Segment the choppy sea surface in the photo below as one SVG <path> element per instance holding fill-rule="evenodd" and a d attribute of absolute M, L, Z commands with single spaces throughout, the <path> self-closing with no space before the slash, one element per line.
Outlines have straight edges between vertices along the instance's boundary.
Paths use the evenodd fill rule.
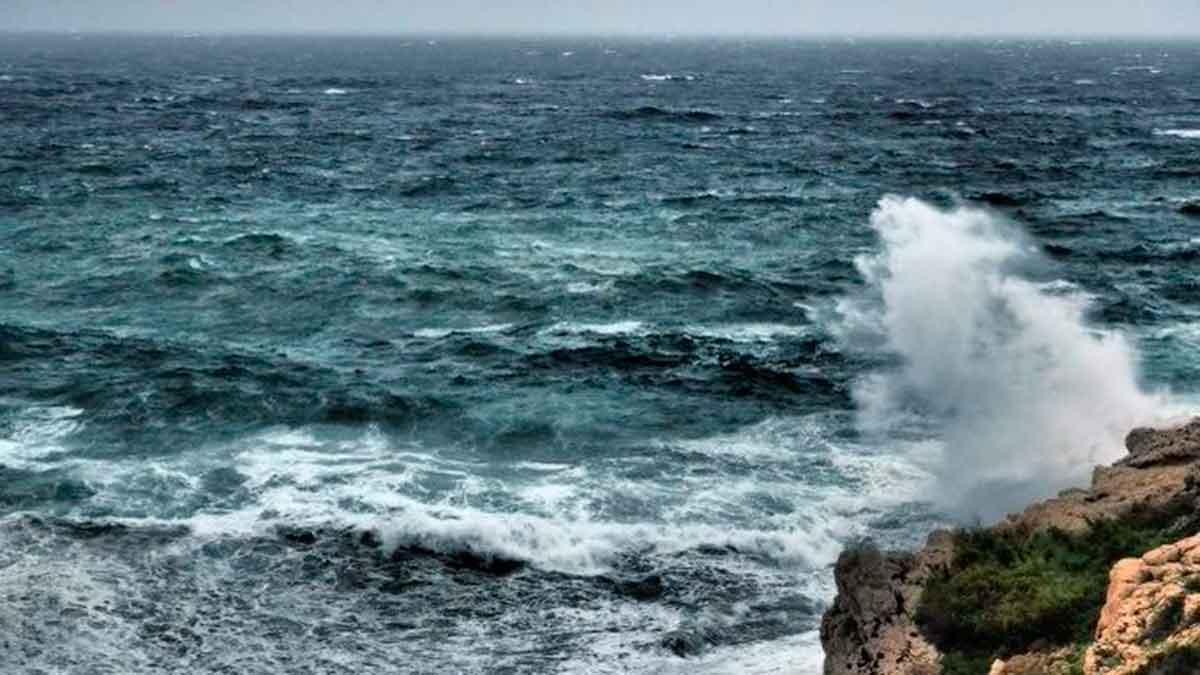
<path fill-rule="evenodd" d="M 1194 42 L 537 40 L 78 36 L 0 35 L 0 671 L 7 673 L 819 673 L 819 616 L 833 595 L 831 565 L 844 544 L 864 538 L 906 547 L 945 522 L 989 518 L 1086 477 L 1093 463 L 1115 458 L 1128 425 L 1187 408 L 1200 386 L 1200 45 Z"/>

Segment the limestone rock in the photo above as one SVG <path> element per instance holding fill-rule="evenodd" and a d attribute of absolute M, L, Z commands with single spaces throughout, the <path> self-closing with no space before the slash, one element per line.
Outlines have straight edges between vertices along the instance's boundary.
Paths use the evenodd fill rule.
<path fill-rule="evenodd" d="M 1095 467 L 1091 488 L 1065 491 L 1058 496 L 1030 506 L 1024 512 L 1011 516 L 997 527 L 1033 532 L 1054 529 L 1075 533 L 1084 533 L 1095 521 L 1125 518 L 1138 513 L 1149 514 L 1165 512 L 1195 499 L 1200 490 L 1200 418 L 1196 418 L 1186 424 L 1166 429 L 1137 428 L 1127 434 L 1126 445 L 1129 454 L 1112 467 Z"/>
<path fill-rule="evenodd" d="M 1200 417 L 1182 425 L 1165 429 L 1139 428 L 1133 430 L 1126 436 L 1126 445 L 1129 455 L 1117 464 L 1139 468 L 1150 466 L 1194 461 L 1200 458 Z"/>
<path fill-rule="evenodd" d="M 1085 656 L 1084 675 L 1162 675 L 1200 672 L 1200 534 L 1150 551 L 1140 558 L 1122 560 L 1112 567 L 1106 601 L 1096 631 L 1096 640 Z"/>
<path fill-rule="evenodd" d="M 838 589 L 837 600 L 823 618 L 821 636 L 826 652 L 825 675 L 938 675 L 940 671 L 940 654 L 921 634 L 913 617 L 925 582 L 931 573 L 949 564 L 952 557 L 952 539 L 947 531 L 932 534 L 926 547 L 918 554 L 883 552 L 870 545 L 848 550 L 839 557 L 835 571 Z"/>
<path fill-rule="evenodd" d="M 1031 506 L 1021 513 L 1011 516 L 997 527 L 1016 529 L 1030 533 L 1052 529 L 1073 533 L 1085 533 L 1093 522 L 1125 518 L 1139 513 L 1150 514 L 1166 512 L 1195 497 L 1200 481 L 1200 465 L 1187 463 L 1147 466 L 1141 469 L 1128 466 L 1099 467 L 1094 471 L 1092 487 L 1088 490 L 1073 490 Z"/>
<path fill-rule="evenodd" d="M 939 651 L 920 633 L 913 616 L 930 573 L 948 566 L 953 556 L 953 536 L 944 532 L 933 535 L 925 548 L 917 553 L 884 553 L 870 547 L 846 552 L 839 559 L 835 571 L 839 594 L 823 619 L 821 636 L 826 655 L 825 675 L 936 675 L 941 671 Z M 1135 517 L 1157 517 L 1194 508 L 1200 501 L 1200 417 L 1186 424 L 1167 429 L 1134 429 L 1125 440 L 1130 455 L 1111 467 L 1096 467 L 1090 488 L 1069 490 L 1010 517 L 995 528 L 1031 533 L 1053 529 L 1084 534 L 1097 521 Z M 1160 575 L 1187 565 L 1196 557 L 1198 589 L 1200 585 L 1200 549 L 1152 551 L 1138 561 L 1118 565 L 1101 625 L 1107 632 L 1089 655 L 1093 668 L 1112 663 L 1116 655 L 1132 654 L 1115 627 L 1128 612 L 1117 598 L 1146 587 L 1141 576 L 1147 568 Z M 1062 654 L 1051 652 L 1017 655 L 994 664 L 993 675 L 1054 675 Z M 1179 657 L 1160 650 L 1147 652 L 1145 667 L 1159 670 L 1089 670 L 1087 675 L 1167 675 L 1174 672 L 1200 674 L 1200 667 L 1182 670 L 1160 670 L 1176 667 L 1169 659 Z M 1200 599 L 1187 592 L 1182 597 L 1185 617 L 1200 615 Z M 1164 646 L 1192 644 L 1192 629 L 1172 632 Z M 1176 603 L 1175 595 L 1159 590 L 1155 598 Z"/>

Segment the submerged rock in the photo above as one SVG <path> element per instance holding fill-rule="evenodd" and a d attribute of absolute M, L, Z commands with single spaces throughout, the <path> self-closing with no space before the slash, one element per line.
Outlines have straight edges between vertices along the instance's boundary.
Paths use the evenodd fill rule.
<path fill-rule="evenodd" d="M 681 630 L 677 630 L 667 633 L 661 640 L 661 645 L 677 656 L 681 657 L 698 656 L 706 649 L 707 644 L 703 636 L 695 631 Z"/>
<path fill-rule="evenodd" d="M 641 601 L 657 600 L 665 591 L 665 585 L 663 577 L 657 573 L 644 578 L 632 580 L 619 580 L 614 582 L 615 590 L 622 595 Z"/>

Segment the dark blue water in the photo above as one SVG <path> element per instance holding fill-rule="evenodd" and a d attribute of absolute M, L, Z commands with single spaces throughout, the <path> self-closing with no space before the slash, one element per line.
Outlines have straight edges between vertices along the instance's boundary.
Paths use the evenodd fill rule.
<path fill-rule="evenodd" d="M 818 619 L 833 590 L 829 566 L 844 543 L 865 536 L 904 546 L 965 511 L 955 487 L 1018 485 L 1023 499 L 1070 483 L 1116 453 L 1127 421 L 1196 394 L 1200 365 L 1200 43 L 573 41 L 22 36 L 0 35 L 0 671 L 7 673 L 818 672 Z M 1113 422 L 1084 443 L 1061 428 L 1094 418 Z"/>

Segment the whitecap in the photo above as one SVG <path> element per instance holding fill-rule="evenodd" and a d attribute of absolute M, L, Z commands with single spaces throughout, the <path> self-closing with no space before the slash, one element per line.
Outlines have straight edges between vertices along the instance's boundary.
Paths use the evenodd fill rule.
<path fill-rule="evenodd" d="M 598 294 L 606 292 L 613 288 L 614 283 L 610 280 L 599 283 L 585 282 L 580 281 L 568 283 L 566 289 L 568 293 L 577 295 L 590 294 Z"/>
<path fill-rule="evenodd" d="M 349 91 L 345 89 L 337 88 L 326 88 L 323 93 L 326 95 L 334 96 L 345 95 L 349 93 Z"/>
<path fill-rule="evenodd" d="M 84 410 L 67 406 L 32 406 L 19 412 L 8 422 L 6 431 L 0 437 L 0 463 L 26 467 L 33 463 L 43 461 L 66 451 L 65 441 L 82 430 L 84 424 L 81 418 Z"/>
<path fill-rule="evenodd" d="M 1175 137 L 1185 139 L 1200 139 L 1200 129 L 1166 129 L 1162 130 L 1156 129 L 1153 134 L 1160 136 Z"/>
<path fill-rule="evenodd" d="M 695 75 L 689 74 L 680 75 L 670 74 L 641 74 L 641 80 L 653 82 L 676 82 L 680 81 L 691 82 L 697 79 Z"/>
<path fill-rule="evenodd" d="M 543 472 L 557 472 L 569 469 L 572 465 L 561 463 L 542 462 L 534 461 L 522 461 L 511 465 L 515 468 Z"/>
<path fill-rule="evenodd" d="M 781 337 L 798 337 L 810 334 L 810 327 L 799 325 L 768 323 L 746 323 L 708 326 L 701 325 L 684 327 L 684 332 L 694 336 L 728 340 L 733 342 L 754 343 L 774 342 Z"/>
<path fill-rule="evenodd" d="M 1152 339 L 1161 340 L 1174 340 L 1183 342 L 1194 348 L 1200 348 L 1200 322 L 1192 321 L 1184 321 L 1157 328 L 1149 332 L 1148 336 Z"/>
<path fill-rule="evenodd" d="M 508 323 L 502 324 L 491 324 L 473 327 L 457 328 L 427 328 L 415 330 L 413 334 L 415 337 L 427 339 L 439 339 L 456 334 L 488 334 L 504 332 L 512 328 L 514 324 Z"/>
<path fill-rule="evenodd" d="M 820 441 L 824 428 L 818 421 L 809 419 L 791 419 L 769 418 L 761 422 L 728 434 L 722 434 L 699 439 L 679 441 L 662 441 L 662 447 L 669 449 L 676 448 L 687 452 L 717 457 L 734 457 L 744 460 L 758 462 L 785 461 L 793 459 L 800 453 L 811 451 L 813 444 Z"/>
<path fill-rule="evenodd" d="M 590 334 L 607 336 L 630 335 L 640 334 L 644 332 L 645 325 L 642 321 L 630 320 L 626 320 L 609 323 L 589 323 L 559 322 L 541 331 L 542 335 L 583 335 Z"/>

